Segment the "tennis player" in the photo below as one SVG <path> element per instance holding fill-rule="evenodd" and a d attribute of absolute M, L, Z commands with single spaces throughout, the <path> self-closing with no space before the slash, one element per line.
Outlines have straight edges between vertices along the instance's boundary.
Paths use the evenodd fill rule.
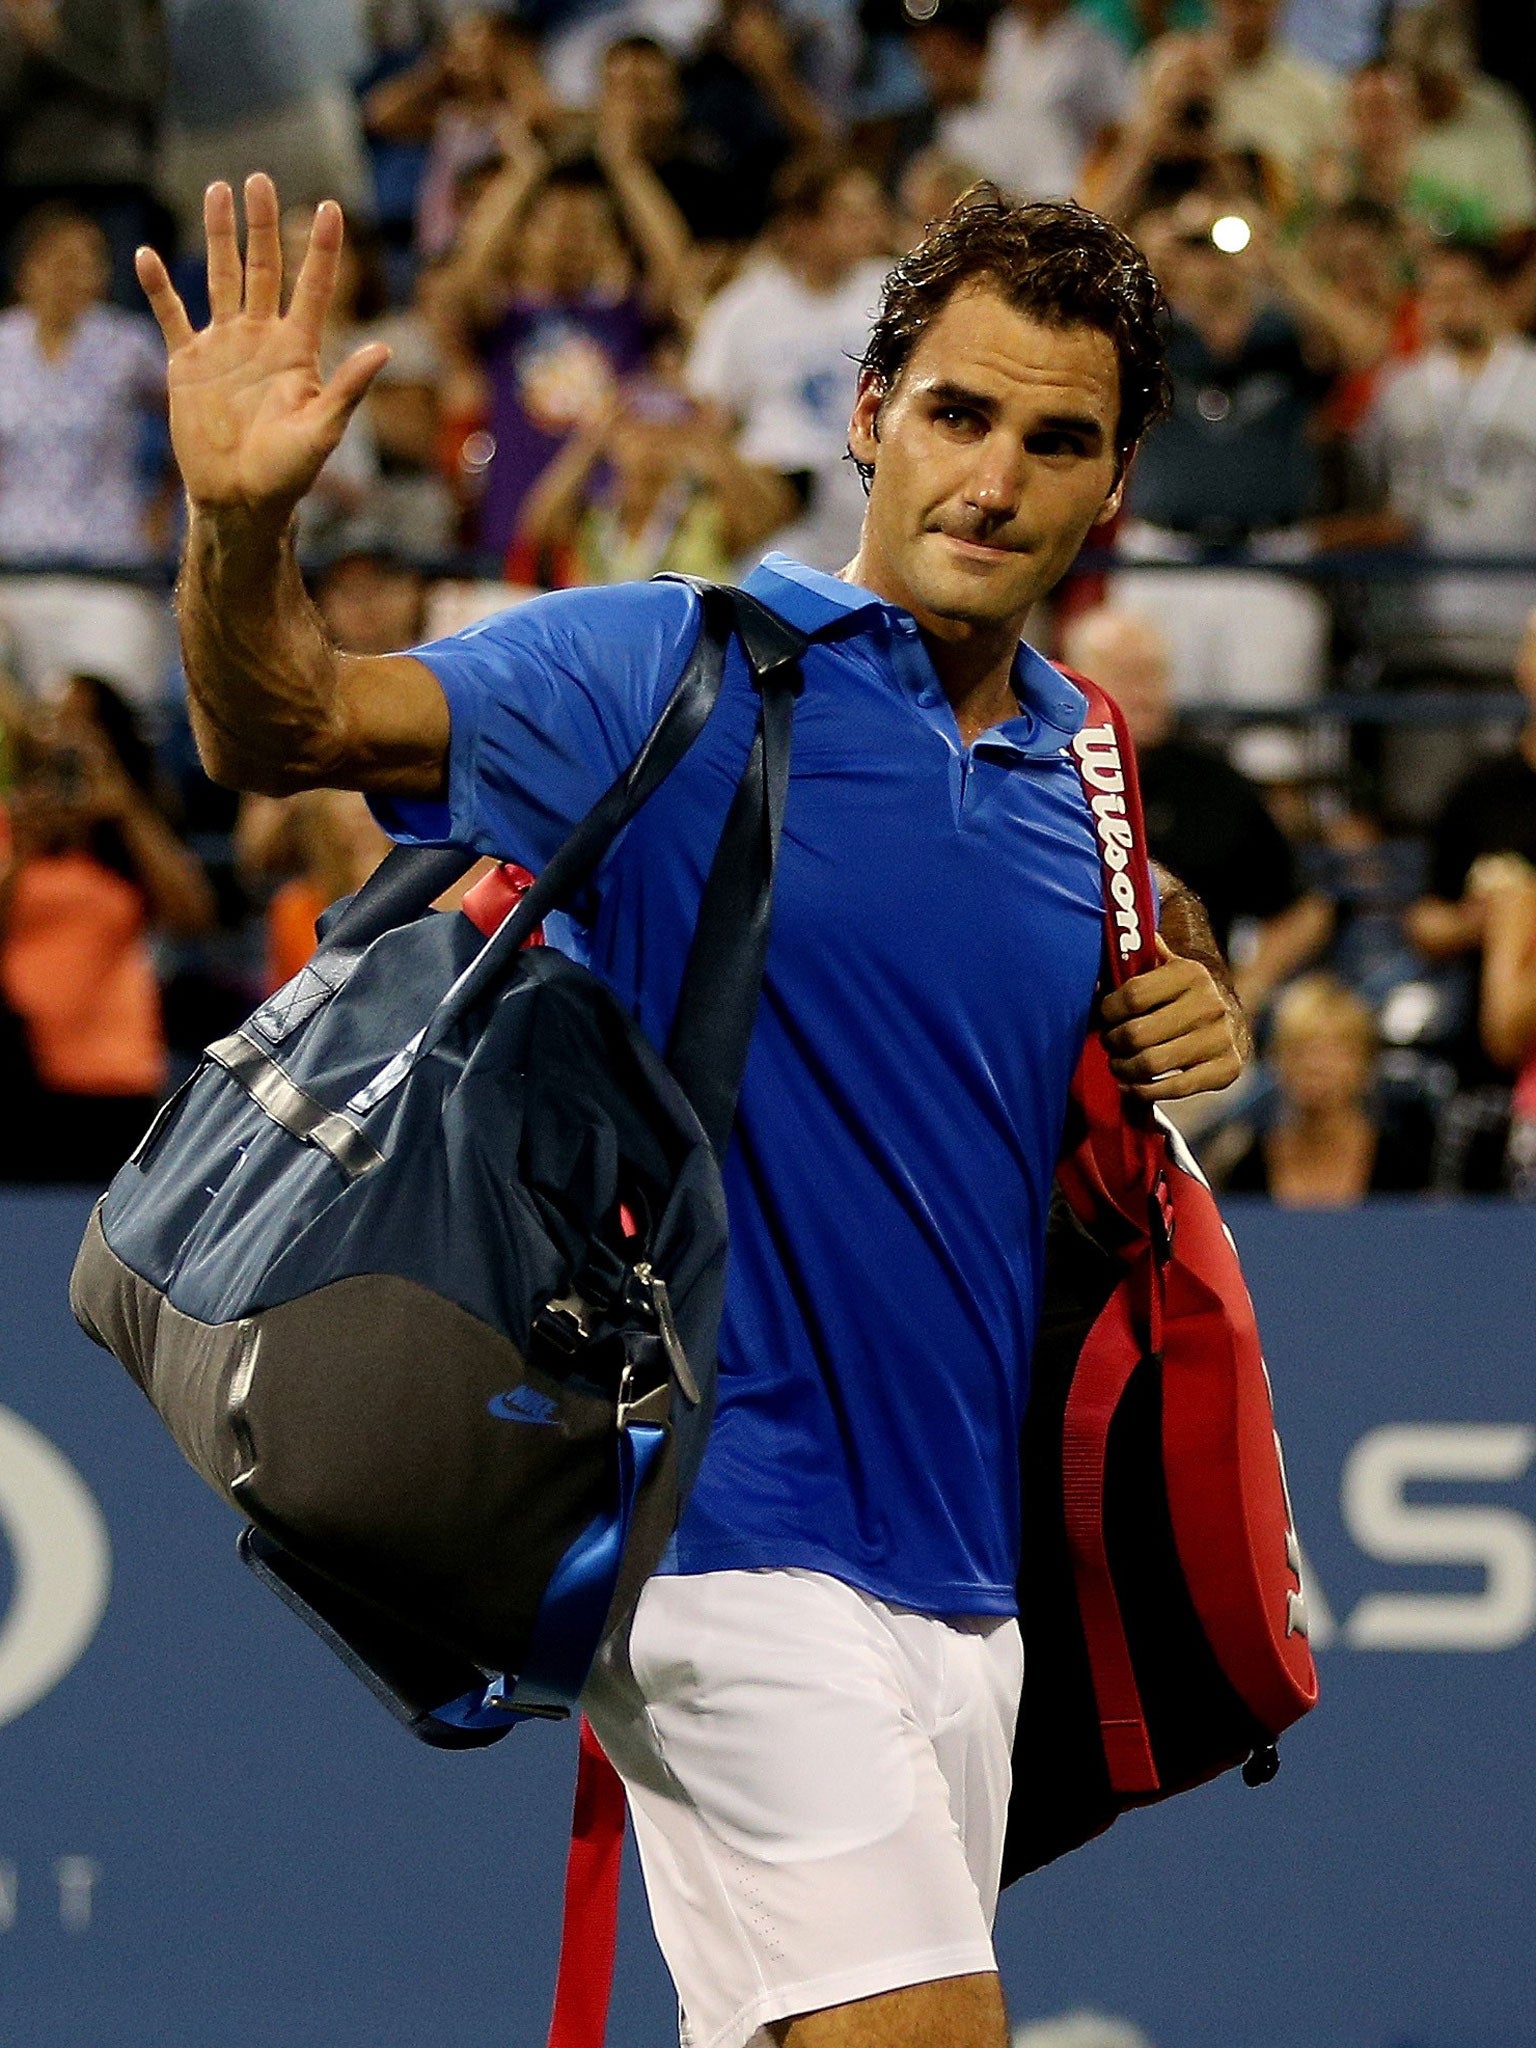
<path fill-rule="evenodd" d="M 672 1550 L 590 1685 L 589 1715 L 628 1786 L 656 1930 L 679 1992 L 686 2048 L 1004 2048 L 1007 2022 L 991 1942 L 1022 1663 L 1014 1595 L 1020 1522 L 1017 1445 L 1040 1295 L 1047 1207 L 1071 1077 L 1087 1032 L 1103 1029 L 1122 1085 L 1154 1101 L 1228 1084 L 1241 1070 L 1243 1029 L 1196 905 L 1165 879 L 1162 963 L 1095 1007 L 1102 927 L 1100 863 L 1070 744 L 1086 712 L 1081 693 L 1020 639 L 1027 615 L 1117 506 L 1137 439 L 1164 401 L 1156 284 L 1126 237 L 1076 206 L 961 206 L 889 277 L 848 432 L 870 490 L 860 551 L 840 579 L 772 555 L 747 586 L 816 639 L 805 662 L 765 984 L 726 1175 L 732 1227 L 718 1421 Z M 138 271 L 168 343 L 172 435 L 191 507 L 179 603 L 193 721 L 209 774 L 244 790 L 362 789 L 397 838 L 460 844 L 536 869 L 637 749 L 682 669 L 698 625 L 697 599 L 675 582 L 547 595 L 406 657 L 340 655 L 306 597 L 290 543 L 292 514 L 388 352 L 370 343 L 322 381 L 318 353 L 343 230 L 338 208 L 320 207 L 288 308 L 282 310 L 277 193 L 260 175 L 247 182 L 244 261 L 229 187 L 207 194 L 209 326 L 195 333 L 160 262 L 142 251 Z M 704 876 L 753 728 L 746 666 L 734 662 L 706 733 L 610 855 L 573 943 L 664 1044 Z"/>

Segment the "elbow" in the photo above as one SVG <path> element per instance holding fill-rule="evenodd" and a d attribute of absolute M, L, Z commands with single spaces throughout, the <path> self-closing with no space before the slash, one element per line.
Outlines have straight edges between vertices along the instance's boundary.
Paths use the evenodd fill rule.
<path fill-rule="evenodd" d="M 328 784 L 334 780 L 334 750 L 326 747 L 318 734 L 287 729 L 255 738 L 239 734 L 201 714 L 194 703 L 192 714 L 193 731 L 203 772 L 217 786 L 244 793 L 281 797 Z"/>

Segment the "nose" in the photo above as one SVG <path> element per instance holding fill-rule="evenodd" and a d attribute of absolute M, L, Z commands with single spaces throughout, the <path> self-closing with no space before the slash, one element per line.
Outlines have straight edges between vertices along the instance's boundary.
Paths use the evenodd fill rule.
<path fill-rule="evenodd" d="M 991 432 L 978 446 L 963 491 L 966 504 L 989 519 L 1002 522 L 1017 514 L 1022 497 L 1024 465 L 1023 452 L 1012 436 Z"/>

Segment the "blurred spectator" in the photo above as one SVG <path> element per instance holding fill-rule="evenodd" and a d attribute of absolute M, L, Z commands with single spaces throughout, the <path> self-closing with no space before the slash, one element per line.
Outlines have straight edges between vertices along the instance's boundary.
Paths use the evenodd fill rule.
<path fill-rule="evenodd" d="M 351 791 L 315 788 L 280 802 L 280 830 L 272 831 L 262 846 L 263 862 L 258 865 L 250 856 L 258 838 L 252 824 L 243 813 L 240 845 L 248 878 L 285 867 L 290 871 L 269 899 L 265 920 L 265 990 L 270 994 L 297 975 L 316 949 L 316 922 L 330 905 L 360 888 L 389 851 L 390 840 L 374 820 L 365 797 Z"/>
<path fill-rule="evenodd" d="M 1214 112 L 1223 72 L 1221 46 L 1210 36 L 1168 35 L 1150 50 L 1130 112 L 1113 146 L 1087 164 L 1082 185 L 1083 200 L 1116 220 L 1129 221 L 1148 212 L 1171 206 L 1197 191 L 1216 201 L 1254 200 L 1281 214 L 1291 201 L 1290 178 L 1284 166 L 1251 144 L 1233 145 L 1218 128 Z"/>
<path fill-rule="evenodd" d="M 1412 151 L 1412 172 L 1429 186 L 1461 194 L 1478 203 L 1498 230 L 1536 226 L 1536 152 L 1530 115 L 1514 91 L 1481 72 L 1460 9 L 1438 0 L 1395 11 L 1389 48 L 1411 73 L 1416 87 L 1421 125 Z"/>
<path fill-rule="evenodd" d="M 1341 95 L 1337 79 L 1327 69 L 1287 48 L 1276 31 L 1281 11 L 1280 0 L 1213 0 L 1214 32 L 1210 40 L 1217 60 L 1211 116 L 1216 139 L 1228 150 L 1250 150 L 1275 160 L 1293 175 L 1337 132 Z"/>
<path fill-rule="evenodd" d="M 1420 164 L 1417 148 L 1424 129 L 1414 77 L 1403 65 L 1382 57 L 1360 68 L 1349 83 L 1342 140 L 1328 144 L 1313 160 L 1308 173 L 1311 195 L 1326 204 L 1358 199 L 1372 200 L 1417 227 L 1421 240 L 1425 235 L 1491 238 L 1499 232 L 1500 216 L 1477 181 L 1455 183 Z"/>
<path fill-rule="evenodd" d="M 939 110 L 933 141 L 946 153 L 970 164 L 1016 197 L 1065 197 L 1077 192 L 1085 158 L 1104 145 L 1129 110 L 1131 74 L 1119 45 L 1066 0 L 1008 0 L 990 19 L 976 9 L 964 16 L 951 4 L 913 27 L 914 44 Z"/>
<path fill-rule="evenodd" d="M 1409 931 L 1416 944 L 1432 960 L 1450 959 L 1476 950 L 1482 944 L 1487 903 L 1483 894 L 1467 886 L 1473 869 L 1488 856 L 1513 855 L 1536 867 L 1536 611 L 1529 615 L 1514 671 L 1529 712 L 1516 746 L 1473 766 L 1452 789 L 1432 827 L 1428 893 L 1410 912 Z"/>
<path fill-rule="evenodd" d="M 1384 536 L 1402 533 L 1432 556 L 1505 554 L 1528 546 L 1536 531 L 1536 345 L 1512 332 L 1493 257 L 1482 244 L 1452 244 L 1430 251 L 1421 265 L 1420 299 L 1427 349 L 1386 378 L 1360 436 L 1359 455 L 1367 500 L 1385 514 Z M 1379 610 L 1380 645 L 1399 670 L 1493 678 L 1507 674 L 1536 594 L 1536 582 L 1523 576 L 1452 573 L 1394 586 Z"/>
<path fill-rule="evenodd" d="M 610 45 L 603 57 L 596 117 L 597 131 L 626 130 L 679 211 L 693 239 L 707 243 L 748 241 L 763 225 L 762 198 L 752 185 L 732 176 L 728 151 L 720 136 L 706 131 L 687 115 L 679 64 L 673 54 L 651 36 L 628 35 Z"/>
<path fill-rule="evenodd" d="M 1519 1199 L 1536 1202 L 1536 866 L 1515 853 L 1482 855 L 1468 875 L 1468 893 L 1483 905 L 1479 1026 L 1484 1048 L 1496 1066 L 1515 1075 L 1507 1150 L 1509 1188 Z"/>
<path fill-rule="evenodd" d="M 1429 1185 L 1434 1149 L 1433 1120 L 1420 1105 L 1407 1106 L 1390 1118 L 1373 1097 L 1378 1051 L 1376 1026 L 1368 1006 L 1329 974 L 1315 973 L 1291 984 L 1277 999 L 1268 1057 L 1278 1084 L 1278 1102 L 1266 1128 L 1253 1138 L 1222 1177 L 1226 1193 L 1264 1194 L 1286 1207 L 1331 1208 L 1354 1206 L 1370 1194 L 1419 1192 Z"/>
<path fill-rule="evenodd" d="M 972 165 L 950 156 L 935 145 L 916 151 L 903 169 L 897 189 L 897 218 L 894 230 L 894 243 L 901 252 L 916 246 L 926 234 L 980 178 Z"/>
<path fill-rule="evenodd" d="M 111 256 L 111 293 L 118 304 L 141 304 L 132 266 L 133 249 L 143 240 L 164 240 L 159 207 L 153 197 L 155 153 L 165 82 L 164 30 L 158 0 L 2 0 L 0 18 L 0 237 L 8 241 L 20 217 L 45 201 L 65 201 L 90 214 L 104 233 Z"/>
<path fill-rule="evenodd" d="M 785 500 L 775 478 L 741 459 L 714 419 L 677 391 L 654 381 L 628 384 L 603 415 L 575 435 L 539 478 L 525 502 L 520 539 L 537 567 L 537 580 L 557 585 L 610 583 L 648 577 L 664 570 L 727 581 L 736 563 L 756 548 L 782 519 Z"/>
<path fill-rule="evenodd" d="M 135 570 L 166 551 L 169 498 L 146 490 L 140 463 L 145 418 L 164 413 L 164 353 L 149 322 L 102 303 L 109 270 L 105 240 L 94 221 L 62 205 L 48 204 L 29 217 L 19 232 L 14 265 L 20 304 L 0 315 L 0 561 L 40 572 L 0 577 L 0 615 L 16 638 L 21 680 L 36 694 L 60 671 L 85 666 L 111 676 L 141 702 L 159 693 L 167 650 L 163 606 L 147 591 L 43 571 L 78 564 Z"/>
<path fill-rule="evenodd" d="M 0 1123 L 4 1178 L 33 1181 L 104 1181 L 120 1165 L 146 1126 L 165 1078 L 166 1052 L 158 986 L 148 941 L 154 928 L 186 934 L 207 930 L 214 918 L 211 892 L 200 866 L 171 830 L 157 804 L 152 756 L 125 701 L 97 677 L 75 677 L 56 710 L 36 731 L 31 765 L 10 797 L 10 858 L 0 889 L 0 976 L 10 1008 L 24 1020 L 39 1087 L 29 1116 Z"/>
<path fill-rule="evenodd" d="M 705 310 L 686 366 L 689 387 L 739 423 L 741 457 L 783 479 L 789 522 L 776 536 L 778 546 L 815 566 L 835 572 L 855 553 L 865 503 L 857 472 L 846 458 L 847 426 L 857 386 L 857 370 L 886 271 L 890 227 L 881 191 L 867 172 L 835 159 L 807 163 L 786 180 L 768 247 Z"/>
<path fill-rule="evenodd" d="M 1239 995 L 1255 1016 L 1272 991 L 1326 944 L 1331 922 L 1329 907 L 1319 896 L 1301 892 L 1292 850 L 1253 783 L 1217 754 L 1176 734 L 1167 642 L 1151 621 L 1104 608 L 1081 615 L 1068 629 L 1063 650 L 1068 662 L 1105 688 L 1122 707 L 1135 741 L 1150 852 L 1200 896 L 1223 954 L 1231 953 L 1234 924 L 1244 922 L 1251 942 L 1236 975 Z"/>
<path fill-rule="evenodd" d="M 419 567 L 403 556 L 387 537 L 360 525 L 342 532 L 328 558 L 309 575 L 314 601 L 330 637 L 343 652 L 365 655 L 396 653 L 414 647 L 424 636 L 428 586 Z"/>
<path fill-rule="evenodd" d="M 470 326 L 477 329 L 490 392 L 487 428 L 493 449 L 477 520 L 477 544 L 501 557 L 512 540 L 526 493 L 571 430 L 603 410 L 618 380 L 641 367 L 654 325 L 673 319 L 688 294 L 689 237 L 682 218 L 637 148 L 633 131 L 616 122 L 600 136 L 598 156 L 549 167 L 526 130 L 508 164 L 483 194 L 465 228 L 462 251 L 445 282 Z"/>
<path fill-rule="evenodd" d="M 1367 369 L 1385 353 L 1390 333 L 1383 322 L 1320 276 L 1300 252 L 1280 245 L 1257 209 L 1221 218 L 1204 198 L 1190 197 L 1172 215 L 1160 268 L 1170 300 L 1169 359 L 1174 391 L 1172 414 L 1150 431 L 1131 474 L 1119 551 L 1127 558 L 1193 561 L 1202 545 L 1246 544 L 1261 560 L 1304 560 L 1316 543 L 1310 522 L 1321 508 L 1314 414 L 1334 368 Z M 1321 687 L 1328 623 L 1326 608 L 1311 587 L 1258 570 L 1202 571 L 1133 573 L 1117 580 L 1117 603 L 1154 617 L 1170 639 L 1177 701 L 1276 706 L 1303 700 Z"/>
<path fill-rule="evenodd" d="M 462 172 L 496 161 L 502 153 L 502 118 L 508 110 L 535 131 L 554 123 L 560 113 L 539 72 L 536 37 L 510 13 L 479 10 L 461 14 L 415 64 L 384 79 L 368 93 L 363 109 L 369 134 L 391 143 L 425 143 L 427 152 L 416 196 L 416 245 L 421 256 L 430 261 L 448 252 L 459 224 L 455 187 Z"/>
<path fill-rule="evenodd" d="M 1360 427 L 1391 364 L 1416 356 L 1423 343 L 1423 320 L 1418 296 L 1413 284 L 1400 218 L 1392 209 L 1369 197 L 1354 197 L 1312 214 L 1301 243 L 1306 260 L 1333 291 L 1349 297 L 1360 316 L 1374 322 L 1374 336 L 1383 351 L 1380 361 L 1340 373 L 1327 397 L 1322 418 L 1328 433 L 1340 445 Z M 1341 503 L 1348 495 L 1347 478 L 1339 477 L 1329 495 Z"/>
<path fill-rule="evenodd" d="M 798 73 L 792 21 L 771 0 L 722 0 L 697 52 L 683 67 L 683 82 L 688 124 L 706 138 L 730 197 L 735 225 L 743 237 L 759 233 L 769 217 L 774 182 L 794 154 L 825 149 L 834 135 L 829 111 Z"/>
<path fill-rule="evenodd" d="M 237 187 L 256 169 L 271 173 L 286 204 L 314 206 L 324 197 L 338 199 L 352 215 L 369 212 L 370 189 L 359 112 L 349 81 L 362 69 L 365 53 L 352 0 L 164 0 L 171 65 L 160 171 L 163 195 L 177 216 L 185 246 L 201 246 L 202 195 L 210 181 L 224 178 Z"/>
<path fill-rule="evenodd" d="M 444 370 L 431 326 L 414 307 L 391 312 L 380 237 L 367 221 L 352 223 L 341 250 L 322 343 L 322 363 L 327 375 L 357 347 L 369 341 L 386 340 L 392 352 L 299 511 L 297 539 L 301 554 L 328 553 L 341 525 L 362 521 L 388 537 L 395 550 L 424 559 L 448 555 L 456 543 L 457 505 L 440 468 L 441 421 L 438 396 Z M 296 280 L 313 220 L 309 209 L 289 208 L 282 217 L 285 287 Z"/>

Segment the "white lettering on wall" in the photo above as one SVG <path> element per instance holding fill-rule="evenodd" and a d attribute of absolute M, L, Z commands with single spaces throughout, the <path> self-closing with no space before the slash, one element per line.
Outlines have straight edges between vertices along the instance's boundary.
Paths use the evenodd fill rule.
<path fill-rule="evenodd" d="M 106 1605 L 111 1575 L 110 1539 L 96 1501 L 75 1469 L 48 1439 L 13 1412 L 0 1406 L 0 1519 L 11 1553 L 13 1584 L 9 1609 L 0 1620 L 0 1727 L 10 1722 L 50 1691 L 78 1660 L 95 1635 Z"/>
<path fill-rule="evenodd" d="M 13 1862 L 0 1860 L 0 1932 L 6 1932 L 15 1926 L 19 1893 L 19 1870 Z"/>
<path fill-rule="evenodd" d="M 92 1919 L 95 1888 L 100 1874 L 99 1867 L 91 1858 L 81 1855 L 66 1855 L 57 1859 L 54 1868 L 58 1886 L 60 1923 L 65 1930 L 72 1933 L 83 1933 L 89 1929 Z"/>
<path fill-rule="evenodd" d="M 1390 1564 L 1473 1565 L 1484 1572 L 1483 1589 L 1469 1593 L 1375 1592 L 1362 1600 L 1345 1623 L 1344 1640 L 1354 1648 L 1383 1650 L 1488 1651 L 1512 1648 L 1536 1633 L 1536 1525 L 1511 1507 L 1413 1503 L 1404 1496 L 1409 1483 L 1460 1481 L 1508 1483 L 1522 1479 L 1536 1457 L 1536 1428 L 1520 1425 L 1440 1423 L 1384 1425 L 1368 1433 L 1352 1448 L 1342 1475 L 1342 1512 L 1350 1535 L 1365 1554 Z"/>

